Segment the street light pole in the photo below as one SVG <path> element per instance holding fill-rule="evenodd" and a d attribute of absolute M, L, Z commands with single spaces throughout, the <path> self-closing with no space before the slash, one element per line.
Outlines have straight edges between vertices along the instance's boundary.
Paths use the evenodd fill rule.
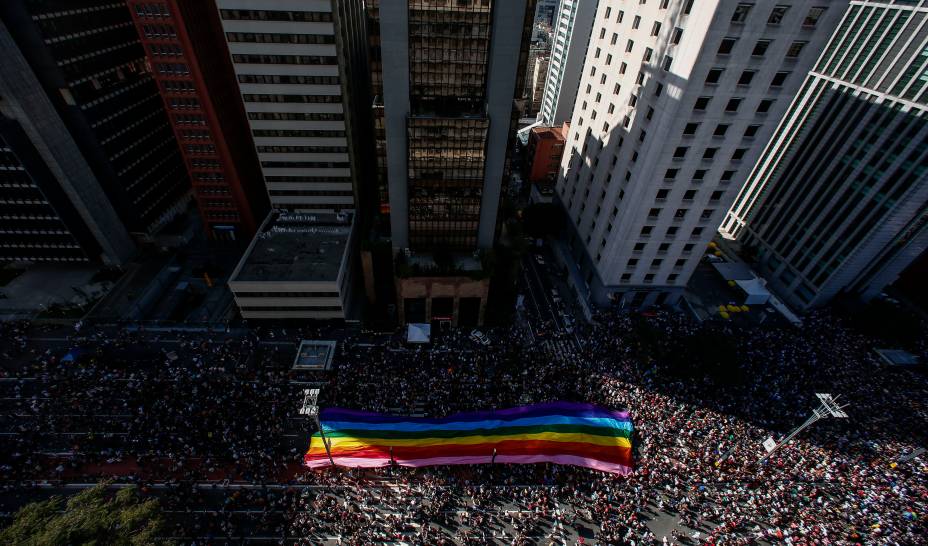
<path fill-rule="evenodd" d="M 813 410 L 813 414 L 802 424 L 781 440 L 773 445 L 768 446 L 768 442 L 772 443 L 772 438 L 765 443 L 765 447 L 768 452 L 759 460 L 759 464 L 765 462 L 774 452 L 787 443 L 805 429 L 819 420 L 830 416 L 836 418 L 846 418 L 849 416 L 843 411 L 849 404 L 839 405 L 837 401 L 837 397 L 824 393 L 816 393 L 816 397 L 820 400 L 820 405 Z"/>
<path fill-rule="evenodd" d="M 325 435 L 319 416 L 318 398 L 320 389 L 316 388 L 312 389 L 304 389 L 304 398 L 302 406 L 298 413 L 309 416 L 314 418 L 315 423 L 320 433 L 320 436 L 331 464 L 335 467 L 334 459 L 331 454 L 330 444 Z"/>

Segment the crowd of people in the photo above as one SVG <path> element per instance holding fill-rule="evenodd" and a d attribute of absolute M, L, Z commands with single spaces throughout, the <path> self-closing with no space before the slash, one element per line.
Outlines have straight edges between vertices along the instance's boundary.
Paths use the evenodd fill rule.
<path fill-rule="evenodd" d="M 293 351 L 280 344 L 259 344 L 257 333 L 243 337 L 191 335 L 168 347 L 146 333 L 123 331 L 116 335 L 82 335 L 75 358 L 65 363 L 56 351 L 29 352 L 28 327 L 21 324 L 6 351 L 26 364 L 5 370 L 3 413 L 10 439 L 0 456 L 0 474 L 7 499 L 38 481 L 108 478 L 136 482 L 161 498 L 175 537 L 213 537 L 216 541 L 257 534 L 309 545 L 336 539 L 347 545 L 400 541 L 423 544 L 751 544 L 759 542 L 798 544 L 918 544 L 928 535 L 928 457 L 906 457 L 927 440 L 928 382 L 923 371 L 885 366 L 873 354 L 874 342 L 827 313 L 809 315 L 800 327 L 696 322 L 684 315 L 660 312 L 648 316 L 603 312 L 571 334 L 549 332 L 543 340 L 518 325 L 489 331 L 490 347 L 472 342 L 463 331 L 451 331 L 428 346 L 406 346 L 399 335 L 373 343 L 360 332 L 345 336 L 339 344 L 333 371 L 317 375 L 323 386 L 320 404 L 424 417 L 556 400 L 588 401 L 632 413 L 635 473 L 621 477 L 575 467 L 548 465 L 498 465 L 405 469 L 308 471 L 299 467 L 309 423 L 297 414 L 301 386 L 289 381 Z M 808 417 L 817 402 L 815 392 L 830 392 L 849 404 L 849 420 L 823 419 L 761 463 L 764 439 L 781 437 Z M 728 339 L 721 355 L 690 354 L 686 340 Z M 269 485 L 270 489 L 232 488 L 241 483 Z M 275 339 L 302 337 L 305 333 L 290 332 Z M 205 493 L 193 484 L 213 483 Z"/>

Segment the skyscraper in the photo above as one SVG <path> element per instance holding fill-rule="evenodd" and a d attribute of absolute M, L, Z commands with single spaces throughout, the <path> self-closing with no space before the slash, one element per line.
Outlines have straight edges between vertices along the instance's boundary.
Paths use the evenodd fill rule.
<path fill-rule="evenodd" d="M 472 253 L 493 248 L 503 178 L 508 169 L 508 152 L 518 114 L 514 100 L 521 95 L 534 9 L 534 0 L 409 0 L 379 3 L 370 13 L 378 29 L 381 74 L 374 75 L 375 87 L 382 85 L 384 157 L 388 190 L 392 245 L 398 256 L 397 300 L 401 320 L 412 322 L 441 321 L 462 325 L 482 322 L 489 280 L 479 276 L 483 263 Z"/>
<path fill-rule="evenodd" d="M 354 280 L 358 261 L 357 234 L 368 226 L 375 183 L 371 178 L 373 150 L 371 139 L 370 98 L 364 4 L 361 0 L 215 0 L 228 48 L 273 211 L 266 219 L 228 282 L 244 318 L 357 319 L 360 313 Z"/>
<path fill-rule="evenodd" d="M 538 118 L 544 125 L 551 126 L 570 121 L 578 90 L 599 0 L 561 0 L 558 10 L 554 14 L 553 31 L 554 35 L 550 59 L 541 107 Z"/>
<path fill-rule="evenodd" d="M 291 211 L 324 212 L 356 209 L 356 197 L 363 199 L 368 186 L 365 163 L 370 152 L 365 146 L 370 132 L 366 45 L 363 4 L 360 0 L 281 0 L 271 3 L 261 0 L 215 0 L 219 12 L 272 207 Z"/>
<path fill-rule="evenodd" d="M 924 26 L 928 21 L 927 2 L 853 1 L 821 57 L 807 76 L 720 229 L 725 237 L 737 239 L 756 259 L 758 271 L 767 279 L 769 287 L 790 305 L 800 310 L 819 305 L 842 293 L 869 298 L 876 295 L 928 247 L 928 80 L 925 76 L 928 42 Z"/>
<path fill-rule="evenodd" d="M 846 3 L 800 0 L 774 5 L 725 0 L 695 3 L 690 0 L 643 3 L 599 3 L 576 102 L 556 193 L 569 218 L 566 244 L 584 282 L 576 288 L 598 304 L 613 302 L 634 307 L 656 303 L 671 303 L 679 298 L 707 243 L 711 240 L 722 218 L 812 64 L 839 21 Z"/>
<path fill-rule="evenodd" d="M 134 243 L 77 144 L 4 24 L 0 21 L 0 204 L 0 261 L 50 262 L 69 263 L 100 262 L 117 265 L 127 261 L 134 252 Z"/>
<path fill-rule="evenodd" d="M 128 5 L 144 47 L 190 177 L 206 234 L 213 239 L 246 239 L 251 237 L 268 212 L 269 202 L 242 105 L 236 89 L 236 82 L 217 11 L 211 0 L 152 2 L 148 0 L 128 0 Z"/>
<path fill-rule="evenodd" d="M 7 0 L 0 3 L 0 16 L 48 98 L 58 113 L 122 222 L 140 239 L 148 239 L 185 208 L 191 196 L 189 179 L 155 83 L 146 65 L 145 54 L 125 3 L 101 0 Z"/>

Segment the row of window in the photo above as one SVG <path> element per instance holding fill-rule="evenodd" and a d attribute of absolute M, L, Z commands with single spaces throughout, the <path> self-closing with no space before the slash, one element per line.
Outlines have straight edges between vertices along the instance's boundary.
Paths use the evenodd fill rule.
<path fill-rule="evenodd" d="M 248 118 L 252 120 L 298 121 L 344 121 L 344 113 L 324 113 L 311 112 L 307 113 L 295 112 L 248 112 Z"/>
<path fill-rule="evenodd" d="M 341 95 L 301 95 L 279 94 L 243 94 L 243 101 L 248 102 L 281 103 L 341 103 L 342 99 Z"/>
<path fill-rule="evenodd" d="M 221 19 L 228 20 L 278 21 L 309 22 L 333 22 L 332 12 L 302 11 L 260 10 L 236 9 L 220 9 Z"/>
<path fill-rule="evenodd" d="M 732 15 L 731 22 L 737 24 L 742 24 L 746 23 L 755 6 L 755 3 L 742 2 L 737 5 Z M 808 29 L 812 29 L 816 27 L 819 21 L 824 14 L 827 8 L 818 6 L 810 8 L 802 22 L 802 27 Z M 773 26 L 780 25 L 784 19 L 787 13 L 792 6 L 788 5 L 778 4 L 773 7 L 767 18 L 767 24 Z"/>
<path fill-rule="evenodd" d="M 303 34 L 281 33 L 263 33 L 241 32 L 226 32 L 228 42 L 257 43 L 290 44 L 335 44 L 335 37 L 333 34 Z"/>
<path fill-rule="evenodd" d="M 254 137 L 301 137 L 305 138 L 310 137 L 325 137 L 332 138 L 343 137 L 347 134 L 342 130 L 306 130 L 284 129 L 256 129 L 252 131 Z"/>
<path fill-rule="evenodd" d="M 307 55 L 272 55 L 250 54 L 233 54 L 233 61 L 238 64 L 280 64 L 303 65 L 337 65 L 337 57 L 333 56 Z"/>
<path fill-rule="evenodd" d="M 257 146 L 258 153 L 347 153 L 349 149 L 345 146 Z"/>
<path fill-rule="evenodd" d="M 238 79 L 240 83 L 253 84 L 302 84 L 325 85 L 339 85 L 339 76 L 317 76 L 295 75 L 285 75 L 239 74 Z"/>

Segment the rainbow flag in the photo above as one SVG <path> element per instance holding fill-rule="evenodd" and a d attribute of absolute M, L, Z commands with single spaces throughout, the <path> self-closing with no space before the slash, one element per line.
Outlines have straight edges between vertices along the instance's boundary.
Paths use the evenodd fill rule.
<path fill-rule="evenodd" d="M 562 402 L 553 402 L 508 409 L 458 414 L 438 419 L 404 417 L 338 408 L 326 408 L 321 411 L 320 419 L 335 465 L 368 468 L 389 466 L 393 461 L 396 465 L 415 467 L 456 464 L 517 463 L 547 462 L 580 466 L 618 474 L 629 474 L 632 470 L 631 436 L 633 428 L 628 413 L 608 410 L 591 404 Z M 309 449 L 304 458 L 305 465 L 314 469 L 332 466 L 319 434 L 312 435 Z"/>

